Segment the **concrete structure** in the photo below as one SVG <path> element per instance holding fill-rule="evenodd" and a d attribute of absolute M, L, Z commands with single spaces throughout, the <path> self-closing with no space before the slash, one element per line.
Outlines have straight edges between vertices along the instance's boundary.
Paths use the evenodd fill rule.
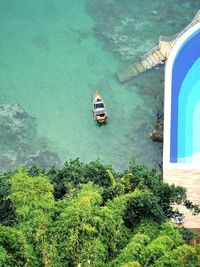
<path fill-rule="evenodd" d="M 164 181 L 173 184 L 182 186 L 187 188 L 187 197 L 194 203 L 200 205 L 200 27 L 199 12 L 196 17 L 198 19 L 183 31 L 177 38 L 173 48 L 169 54 L 165 70 L 165 88 L 164 111 L 164 138 L 163 161 L 163 175 Z M 188 211 L 181 208 L 185 215 L 185 219 L 184 226 L 197 232 L 200 234 L 200 216 L 194 216 Z"/>

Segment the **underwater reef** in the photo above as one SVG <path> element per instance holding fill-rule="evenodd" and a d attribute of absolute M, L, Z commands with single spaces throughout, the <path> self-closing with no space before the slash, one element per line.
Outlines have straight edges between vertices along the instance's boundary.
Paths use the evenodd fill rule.
<path fill-rule="evenodd" d="M 172 1 L 174 0 L 162 1 L 151 1 L 145 0 L 141 1 L 137 0 L 132 2 L 128 0 L 120 1 L 122 0 L 104 0 L 100 1 L 93 0 L 88 1 L 87 10 L 88 14 L 94 19 L 95 23 L 93 30 L 95 35 L 105 43 L 106 47 L 123 61 L 127 62 L 131 62 L 152 48 L 157 44 L 160 35 L 169 36 L 174 34 L 180 31 L 191 22 L 191 20 L 195 15 L 199 8 L 199 4 L 198 1 L 184 1 L 180 0 Z"/>
<path fill-rule="evenodd" d="M 42 168 L 47 168 L 53 165 L 59 165 L 60 161 L 58 155 L 50 150 L 47 143 L 47 140 L 41 140 L 37 138 L 37 126 L 36 119 L 32 117 L 23 109 L 21 105 L 17 104 L 0 104 L 0 145 L 1 149 L 0 154 L 0 171 L 5 171 L 14 169 L 21 164 L 25 165 L 26 167 L 30 167 L 31 165 L 36 164 Z"/>

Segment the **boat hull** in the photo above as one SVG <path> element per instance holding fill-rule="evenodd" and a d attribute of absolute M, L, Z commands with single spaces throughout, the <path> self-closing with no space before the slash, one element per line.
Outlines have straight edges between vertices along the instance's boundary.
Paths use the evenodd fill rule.
<path fill-rule="evenodd" d="M 104 101 L 98 92 L 97 91 L 94 97 L 92 109 L 93 114 L 94 118 L 98 123 L 102 124 L 106 122 L 108 116 L 107 115 Z M 102 108 L 97 108 L 98 105 L 102 106 L 100 107 Z"/>

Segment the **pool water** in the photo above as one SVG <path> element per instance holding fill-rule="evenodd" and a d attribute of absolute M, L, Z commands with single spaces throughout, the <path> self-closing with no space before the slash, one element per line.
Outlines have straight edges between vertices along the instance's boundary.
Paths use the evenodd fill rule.
<path fill-rule="evenodd" d="M 200 41 L 200 30 L 197 30 L 189 36 L 180 48 L 174 60 L 172 72 L 173 77 L 172 80 L 172 100 L 171 109 L 172 107 L 171 116 L 171 162 L 188 163 L 199 162 L 200 148 L 199 134 L 200 126 L 199 122 L 200 100 L 200 52 L 198 48 Z"/>
<path fill-rule="evenodd" d="M 179 112 L 180 117 L 179 122 L 179 147 L 178 153 L 179 157 L 179 162 L 195 162 L 200 160 L 200 140 L 199 136 L 200 130 L 199 116 L 200 112 L 200 59 L 198 59 L 192 66 L 184 80 L 182 85 L 182 89 L 181 89 L 183 93 L 180 94 L 179 103 L 180 103 Z M 190 91 L 187 94 L 186 91 Z M 184 91 L 186 95 L 184 97 Z"/>

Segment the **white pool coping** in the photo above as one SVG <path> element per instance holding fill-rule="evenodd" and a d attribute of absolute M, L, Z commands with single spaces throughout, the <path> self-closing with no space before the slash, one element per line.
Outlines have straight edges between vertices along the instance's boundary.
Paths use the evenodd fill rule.
<path fill-rule="evenodd" d="M 172 81 L 172 72 L 173 64 L 175 60 L 176 56 L 184 42 L 195 32 L 200 29 L 200 22 L 199 22 L 190 28 L 178 38 L 174 47 L 173 47 L 171 52 L 167 60 L 165 67 L 165 83 L 164 88 L 165 86 L 164 95 L 164 123 L 163 156 L 163 169 L 171 169 L 169 168 L 176 169 L 174 168 L 181 169 L 199 169 L 200 171 L 200 163 L 170 163 L 170 145 L 171 117 L 171 103 Z"/>

